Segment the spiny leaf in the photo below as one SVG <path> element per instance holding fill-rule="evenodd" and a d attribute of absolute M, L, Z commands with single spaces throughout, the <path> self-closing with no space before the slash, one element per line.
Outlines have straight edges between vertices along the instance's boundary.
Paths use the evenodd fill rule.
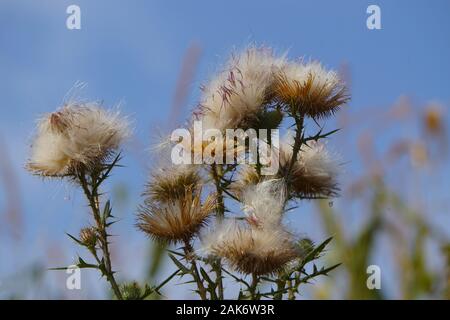
<path fill-rule="evenodd" d="M 211 288 L 215 288 L 216 286 L 215 282 L 211 280 L 211 279 L 208 275 L 206 271 L 205 271 L 203 267 L 200 267 L 200 272 L 202 276 L 208 283 Z"/>
<path fill-rule="evenodd" d="M 90 268 L 99 269 L 99 266 L 92 264 L 87 263 L 80 257 L 79 256 L 79 261 L 77 265 L 77 267 L 82 268 Z"/>
<path fill-rule="evenodd" d="M 190 270 L 185 266 L 173 255 L 169 253 L 169 256 L 175 264 L 181 271 L 181 272 L 185 274 L 190 273 Z"/>
<path fill-rule="evenodd" d="M 313 250 L 308 253 L 304 260 L 303 265 L 310 261 L 311 261 L 319 257 L 320 254 L 330 242 L 332 240 L 332 236 L 324 241 L 319 245 L 313 249 Z"/>
<path fill-rule="evenodd" d="M 178 255 L 179 256 L 184 257 L 184 254 L 181 253 L 173 250 L 167 249 L 168 252 L 174 255 Z"/>
<path fill-rule="evenodd" d="M 236 276 L 230 272 L 223 268 L 222 269 L 223 271 L 230 276 L 235 280 L 238 282 L 243 283 L 248 289 L 250 286 L 250 284 L 241 278 L 240 278 Z"/>
<path fill-rule="evenodd" d="M 65 234 L 68 236 L 74 241 L 78 244 L 82 246 L 86 246 L 85 244 L 80 241 L 80 240 L 68 233 Z"/>
<path fill-rule="evenodd" d="M 103 223 L 106 223 L 107 219 L 111 217 L 111 214 L 112 210 L 110 200 L 107 200 L 104 207 L 103 212 L 103 217 L 102 215 Z"/>

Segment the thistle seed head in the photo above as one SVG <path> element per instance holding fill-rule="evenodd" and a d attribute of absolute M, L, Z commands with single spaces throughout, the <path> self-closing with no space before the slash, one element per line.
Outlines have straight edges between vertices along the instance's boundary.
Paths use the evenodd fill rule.
<path fill-rule="evenodd" d="M 81 167 L 89 169 L 102 164 L 104 160 L 117 150 L 122 142 L 128 137 L 130 133 L 127 121 L 116 112 L 108 111 L 102 108 L 96 103 L 79 104 L 73 103 L 65 106 L 58 111 L 45 116 L 39 121 L 36 135 L 31 146 L 31 155 L 26 168 L 33 173 L 44 176 L 58 177 L 72 175 Z"/>
<path fill-rule="evenodd" d="M 203 238 L 203 250 L 210 255 L 216 256 L 225 259 L 232 268 L 241 273 L 260 275 L 271 274 L 282 271 L 289 263 L 297 258 L 299 254 L 298 249 L 293 240 L 293 236 L 278 226 L 271 228 L 256 229 L 238 225 L 225 223 Z"/>
<path fill-rule="evenodd" d="M 337 180 L 339 169 L 338 161 L 336 156 L 332 156 L 330 152 L 326 149 L 326 145 L 321 142 L 311 141 L 302 146 L 297 158 L 293 165 L 287 182 L 292 193 L 290 196 L 301 198 L 320 197 L 331 197 L 336 195 L 339 190 Z M 281 144 L 280 153 L 280 176 L 286 177 L 289 170 L 293 151 L 290 142 Z"/>
<path fill-rule="evenodd" d="M 259 116 L 264 110 L 264 105 L 271 100 L 275 78 L 275 71 L 283 66 L 285 62 L 284 56 L 280 57 L 276 57 L 270 48 L 250 46 L 240 54 L 233 55 L 222 71 L 205 86 L 203 88 L 203 95 L 201 100 L 199 113 L 205 129 L 216 128 L 221 130 L 237 128 L 247 129 L 253 127 Z"/>
<path fill-rule="evenodd" d="M 216 199 L 214 195 L 208 196 L 205 201 L 201 204 L 200 195 L 200 191 L 195 195 L 191 189 L 187 189 L 183 197 L 164 203 L 148 203 L 141 206 L 137 225 L 139 229 L 158 241 L 172 243 L 188 240 L 198 233 L 202 226 L 206 224 L 209 217 L 214 211 L 216 207 Z"/>
<path fill-rule="evenodd" d="M 152 173 L 150 182 L 147 185 L 147 187 L 143 194 L 146 198 L 144 201 L 149 204 L 156 201 L 158 202 L 167 203 L 175 201 L 184 198 L 187 190 L 190 190 L 195 196 L 201 184 L 201 178 L 197 169 L 196 166 L 190 165 L 171 165 L 166 167 L 156 168 Z"/>
<path fill-rule="evenodd" d="M 277 80 L 275 86 L 275 95 L 277 100 L 284 105 L 288 113 L 295 114 L 304 114 L 312 118 L 322 118 L 334 113 L 339 107 L 347 102 L 349 97 L 346 93 L 346 89 L 336 72 L 325 70 L 319 62 L 312 62 L 307 64 L 294 62 L 291 62 L 277 74 Z"/>

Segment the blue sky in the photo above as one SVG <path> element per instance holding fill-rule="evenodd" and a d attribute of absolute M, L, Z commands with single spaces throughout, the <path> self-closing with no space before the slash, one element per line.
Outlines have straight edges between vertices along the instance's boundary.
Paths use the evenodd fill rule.
<path fill-rule="evenodd" d="M 350 108 L 357 110 L 367 107 L 383 107 L 395 102 L 402 95 L 409 95 L 421 102 L 433 100 L 448 106 L 450 99 L 450 48 L 448 35 L 450 30 L 450 2 L 440 1 L 224 1 L 51 1 L 1 0 L 0 5 L 0 139 L 6 146 L 13 173 L 17 178 L 22 203 L 23 223 L 19 244 L 7 239 L 0 246 L 0 280 L 33 261 L 49 261 L 65 265 L 77 249 L 64 238 L 64 231 L 76 233 L 80 226 L 89 222 L 83 200 L 73 187 L 58 181 L 45 181 L 28 175 L 23 169 L 35 120 L 40 114 L 54 110 L 62 103 L 64 97 L 78 80 L 88 84 L 79 96 L 85 99 L 102 100 L 108 107 L 120 103 L 122 112 L 133 118 L 137 142 L 130 143 L 125 149 L 125 167 L 115 174 L 110 190 L 113 195 L 128 189 L 120 210 L 122 221 L 116 232 L 126 236 L 133 253 L 122 253 L 124 259 L 141 265 L 146 253 L 146 239 L 135 232 L 133 216 L 146 175 L 148 150 L 156 131 L 165 129 L 181 65 L 187 49 L 195 45 L 201 49 L 199 64 L 189 88 L 189 97 L 180 122 L 195 105 L 201 83 L 211 75 L 234 48 L 243 48 L 249 41 L 272 46 L 280 52 L 288 50 L 291 58 L 302 56 L 320 60 L 329 68 L 338 68 L 343 62 L 350 66 L 352 75 Z M 379 4 L 382 15 L 382 30 L 367 30 L 366 25 L 366 9 L 369 4 Z M 72 3 L 81 7 L 82 30 L 69 30 L 65 27 L 66 9 Z M 7 187 L 0 185 L 0 211 L 7 205 Z M 128 278 L 138 277 L 143 269 L 129 268 L 124 272 Z M 64 248 L 62 257 L 51 243 L 55 243 Z M 47 277 L 47 281 L 58 284 L 57 275 Z M 0 236 L 8 238 L 4 222 Z M 101 296 L 100 290 L 93 296 Z"/>

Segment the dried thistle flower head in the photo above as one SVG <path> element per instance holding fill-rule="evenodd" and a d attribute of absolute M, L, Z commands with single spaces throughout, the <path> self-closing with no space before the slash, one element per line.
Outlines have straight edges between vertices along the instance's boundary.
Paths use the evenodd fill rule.
<path fill-rule="evenodd" d="M 211 255 L 220 257 L 226 259 L 230 266 L 239 272 L 246 274 L 262 275 L 275 273 L 281 271 L 286 267 L 288 263 L 296 259 L 299 253 L 294 241 L 293 236 L 278 226 L 271 228 L 256 229 L 240 226 L 235 223 L 224 223 L 215 230 L 202 239 L 203 245 L 203 251 Z"/>
<path fill-rule="evenodd" d="M 284 57 L 277 58 L 269 48 L 251 46 L 238 55 L 233 56 L 225 67 L 224 71 L 220 73 L 207 84 L 203 89 L 203 96 L 200 105 L 201 121 L 202 119 L 204 129 L 215 128 L 222 130 L 226 129 L 239 128 L 245 129 L 251 127 L 257 120 L 260 113 L 264 110 L 263 106 L 272 98 L 273 86 L 275 79 L 275 70 L 279 69 L 285 62 Z"/>
<path fill-rule="evenodd" d="M 81 242 L 82 243 L 86 246 L 90 248 L 96 247 L 95 246 L 96 244 L 98 239 L 97 234 L 95 228 L 91 227 L 88 227 L 81 229 L 79 237 Z"/>
<path fill-rule="evenodd" d="M 328 197 L 336 195 L 338 188 L 337 177 L 339 169 L 336 159 L 329 152 L 326 148 L 324 143 L 317 141 L 310 141 L 307 145 L 303 145 L 293 166 L 290 174 L 289 181 L 290 187 L 295 197 L 303 198 L 308 197 Z M 289 168 L 293 152 L 291 143 L 282 143 L 280 150 L 280 170 L 281 176 L 285 176 Z"/>
<path fill-rule="evenodd" d="M 183 197 L 164 203 L 150 202 L 141 207 L 137 225 L 140 230 L 146 233 L 153 238 L 162 242 L 169 242 L 185 241 L 190 239 L 199 231 L 201 227 L 205 225 L 209 216 L 213 213 L 216 207 L 216 198 L 212 195 L 208 196 L 202 204 L 200 197 L 200 191 L 194 195 L 192 189 L 187 189 Z"/>
<path fill-rule="evenodd" d="M 319 62 L 312 62 L 307 64 L 301 63 L 291 62 L 278 72 L 275 88 L 275 94 L 278 101 L 288 107 L 288 111 L 292 113 L 302 113 L 313 118 L 318 118 L 325 117 L 333 113 L 348 100 L 345 87 L 336 72 L 325 70 Z"/>
<path fill-rule="evenodd" d="M 247 186 L 242 195 L 243 205 L 243 210 L 247 216 L 247 220 L 250 225 L 258 227 L 269 227 L 280 224 L 286 200 L 286 186 L 283 179 L 270 179 L 268 180 L 262 181 L 254 185 L 251 184 Z"/>
<path fill-rule="evenodd" d="M 96 103 L 88 103 L 80 104 L 72 103 L 65 106 L 58 111 L 45 116 L 39 121 L 36 135 L 32 144 L 30 157 L 27 167 L 31 172 L 45 176 L 64 176 L 72 174 L 81 166 L 88 168 L 101 164 L 103 160 L 112 154 L 129 135 L 128 122 L 117 113 L 105 110 Z"/>
<path fill-rule="evenodd" d="M 245 164 L 241 164 L 237 173 L 237 179 L 230 184 L 230 189 L 235 196 L 239 199 L 242 199 L 242 195 L 245 189 L 249 186 L 255 185 L 262 180 L 261 176 L 258 173 L 256 169 L 253 165 Z"/>
<path fill-rule="evenodd" d="M 146 200 L 150 203 L 156 201 L 167 203 L 173 201 L 183 198 L 185 196 L 186 190 L 191 190 L 192 193 L 196 194 L 201 183 L 201 179 L 197 167 L 193 165 L 171 165 L 163 167 L 157 168 L 152 172 L 150 183 L 148 183 L 143 195 L 147 197 Z"/>

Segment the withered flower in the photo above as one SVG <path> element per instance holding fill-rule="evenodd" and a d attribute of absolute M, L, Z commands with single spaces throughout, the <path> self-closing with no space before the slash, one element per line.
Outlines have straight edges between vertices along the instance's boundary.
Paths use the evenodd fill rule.
<path fill-rule="evenodd" d="M 340 169 L 336 155 L 330 153 L 323 142 L 310 141 L 302 146 L 292 167 L 290 165 L 293 153 L 292 141 L 293 137 L 289 135 L 281 144 L 279 152 L 279 169 L 277 174 L 273 176 L 259 176 L 254 166 L 248 165 L 241 166 L 236 179 L 231 185 L 231 190 L 237 198 L 243 200 L 243 195 L 246 190 L 266 180 L 276 178 L 280 179 L 285 177 L 289 191 L 288 198 L 300 198 L 332 197 L 338 194 L 339 188 L 337 179 Z"/>
<path fill-rule="evenodd" d="M 237 174 L 237 178 L 230 185 L 230 189 L 235 196 L 239 199 L 242 199 L 242 195 L 245 189 L 249 186 L 255 185 L 263 179 L 258 173 L 256 169 L 253 165 L 245 164 L 241 164 Z"/>
<path fill-rule="evenodd" d="M 276 57 L 270 48 L 250 46 L 240 54 L 234 55 L 225 66 L 223 71 L 221 72 L 203 87 L 203 93 L 200 105 L 200 117 L 203 122 L 204 129 L 215 128 L 221 130 L 237 128 L 245 129 L 252 127 L 258 117 L 264 110 L 264 104 L 268 102 L 272 97 L 275 78 L 275 71 L 281 68 L 285 62 L 284 56 L 280 57 Z"/>
<path fill-rule="evenodd" d="M 237 271 L 246 274 L 262 275 L 275 273 L 281 271 L 292 261 L 298 258 L 299 253 L 294 241 L 293 236 L 281 228 L 281 226 L 274 226 L 274 228 L 250 228 L 233 224 L 225 224 L 203 238 L 203 250 L 208 254 L 226 259 L 230 266 Z"/>
<path fill-rule="evenodd" d="M 194 194 L 196 194 L 201 183 L 201 178 L 196 167 L 192 165 L 171 165 L 163 167 L 157 168 L 152 172 L 150 181 L 147 185 L 146 189 L 143 194 L 146 198 L 146 201 L 150 203 L 157 201 L 166 203 L 180 199 L 185 196 L 186 190 L 190 190 Z"/>
<path fill-rule="evenodd" d="M 248 185 L 244 190 L 242 196 L 243 210 L 247 217 L 247 220 L 250 225 L 260 228 L 268 227 L 270 228 L 276 225 L 280 225 L 285 206 L 286 196 L 286 186 L 283 179 L 266 179 L 254 185 Z"/>
<path fill-rule="evenodd" d="M 303 145 L 292 168 L 287 179 L 292 193 L 294 197 L 304 198 L 325 197 L 331 197 L 336 195 L 339 190 L 337 180 L 339 169 L 336 159 L 332 157 L 326 148 L 324 143 L 314 141 L 310 141 L 307 145 Z M 292 156 L 292 146 L 284 143 L 280 149 L 280 175 L 285 177 L 288 173 Z"/>
<path fill-rule="evenodd" d="M 138 216 L 138 221 L 137 225 L 139 229 L 147 234 L 151 237 L 162 242 L 174 243 L 180 241 L 186 241 L 190 239 L 206 224 L 209 217 L 214 211 L 216 207 L 216 199 L 214 195 L 209 195 L 201 204 L 200 191 L 194 195 L 192 189 L 187 189 L 182 197 L 170 201 L 166 203 L 156 202 L 149 202 L 140 207 L 140 212 Z"/>
<path fill-rule="evenodd" d="M 81 166 L 89 168 L 99 165 L 106 158 L 112 154 L 129 135 L 128 122 L 117 112 L 108 111 L 102 108 L 95 102 L 80 104 L 73 103 L 66 105 L 58 111 L 45 116 L 39 121 L 36 135 L 31 147 L 31 155 L 26 168 L 33 173 L 45 176 L 55 176 L 59 177 L 73 174 Z"/>
<path fill-rule="evenodd" d="M 278 73 L 275 88 L 275 95 L 277 100 L 286 107 L 288 112 L 292 114 L 300 113 L 313 118 L 322 118 L 334 113 L 340 106 L 347 102 L 348 98 L 345 87 L 335 71 L 326 71 L 319 62 L 313 62 L 308 64 L 292 62 L 287 65 Z"/>

